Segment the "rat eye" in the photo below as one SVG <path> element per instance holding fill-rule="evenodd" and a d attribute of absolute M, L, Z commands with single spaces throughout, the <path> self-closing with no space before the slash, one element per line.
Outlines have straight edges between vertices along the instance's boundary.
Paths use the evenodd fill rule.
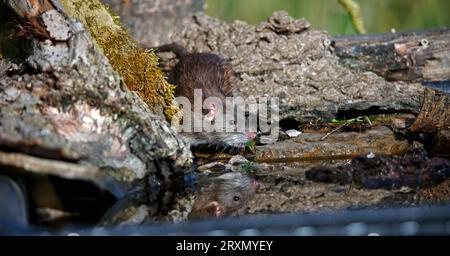
<path fill-rule="evenodd" d="M 233 199 L 235 201 L 239 201 L 240 199 L 240 197 L 238 196 L 234 196 Z"/>

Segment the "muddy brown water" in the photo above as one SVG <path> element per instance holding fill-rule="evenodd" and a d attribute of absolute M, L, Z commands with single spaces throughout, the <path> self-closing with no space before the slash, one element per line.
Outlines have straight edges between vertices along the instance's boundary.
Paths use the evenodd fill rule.
<path fill-rule="evenodd" d="M 404 139 L 400 138 L 390 129 L 386 126 L 380 125 L 363 132 L 341 132 L 331 135 L 325 140 L 320 139 L 325 135 L 321 133 L 304 133 L 297 137 L 277 142 L 273 144 L 257 147 L 252 157 L 247 158 L 257 165 L 262 166 L 252 173 L 262 185 L 248 205 L 248 214 L 264 215 L 268 214 L 291 213 L 328 212 L 346 209 L 379 208 L 436 204 L 445 204 L 450 202 L 450 184 L 448 180 L 428 188 L 417 188 L 403 187 L 396 189 L 370 189 L 351 184 L 327 183 L 316 182 L 306 179 L 305 173 L 315 167 L 335 167 L 349 165 L 354 157 L 370 154 L 377 156 L 388 156 L 397 155 L 402 156 L 416 144 Z M 226 156 L 217 155 L 215 160 L 226 161 Z"/>
<path fill-rule="evenodd" d="M 249 170 L 240 166 L 237 171 L 247 172 L 256 178 L 261 185 L 254 196 L 247 205 L 247 215 L 263 217 L 274 214 L 295 213 L 332 213 L 340 210 L 355 209 L 374 209 L 409 206 L 418 206 L 434 204 L 450 204 L 450 179 L 434 186 L 420 189 L 414 189 L 407 187 L 402 187 L 398 189 L 369 189 L 360 187 L 354 184 L 325 183 L 311 181 L 306 178 L 305 173 L 315 167 L 319 166 L 332 168 L 350 164 L 354 155 L 364 155 L 371 152 L 378 156 L 382 152 L 391 155 L 400 154 L 411 147 L 410 143 L 404 140 L 398 140 L 390 130 L 380 127 L 364 134 L 348 133 L 343 133 L 330 136 L 326 141 L 320 141 L 321 135 L 313 134 L 304 134 L 298 138 L 281 141 L 269 146 L 258 146 L 252 157 L 248 157 L 249 164 L 258 168 Z M 120 211 L 114 211 L 104 223 L 116 225 L 123 224 L 149 224 L 141 221 L 147 218 L 148 212 L 146 202 L 136 198 L 131 198 L 129 202 L 123 202 L 108 209 L 105 200 L 110 198 L 104 196 L 97 198 L 81 210 L 75 207 L 81 202 L 86 206 L 86 198 L 80 198 L 80 195 L 65 195 L 73 200 L 69 202 L 72 208 L 65 205 L 64 209 L 70 213 L 78 213 L 78 218 L 91 225 L 97 225 L 95 220 L 105 217 L 105 213 L 111 209 L 119 207 Z M 185 197 L 180 199 L 175 206 L 162 221 L 185 222 L 194 201 L 193 194 L 189 194 Z M 196 159 L 199 165 L 219 160 L 223 163 L 227 163 L 230 156 L 215 155 L 216 159 Z M 310 158 L 318 152 L 321 157 Z M 80 187 L 74 188 L 69 191 L 79 191 Z M 48 227 L 49 223 L 39 225 Z M 99 202 L 105 203 L 101 208 Z M 83 189 L 88 189 L 85 183 Z M 68 184 L 63 183 L 66 189 Z"/>
<path fill-rule="evenodd" d="M 331 159 L 329 160 L 301 161 L 285 161 L 277 163 L 271 163 L 268 169 L 257 174 L 261 186 L 254 198 L 250 203 L 248 209 L 250 214 L 264 214 L 300 212 L 304 213 L 315 212 L 327 212 L 345 209 L 376 208 L 438 204 L 450 203 L 450 180 L 445 181 L 435 186 L 421 189 L 414 189 L 406 187 L 392 190 L 384 189 L 372 189 L 362 188 L 352 184 L 325 183 L 309 181 L 305 176 L 305 172 L 316 166 L 323 166 L 334 167 L 342 165 L 350 164 L 351 159 Z"/>
<path fill-rule="evenodd" d="M 256 214 L 282 213 L 291 212 L 304 212 L 329 211 L 347 208 L 356 208 L 380 205 L 385 200 L 389 198 L 395 197 L 397 192 L 381 189 L 372 190 L 359 188 L 352 185 L 329 184 L 314 182 L 307 180 L 305 176 L 306 171 L 315 166 L 336 166 L 350 163 L 350 159 L 342 159 L 339 160 L 294 161 L 274 163 L 265 171 L 258 173 L 258 176 L 261 186 L 254 198 L 249 205 L 249 213 Z"/>

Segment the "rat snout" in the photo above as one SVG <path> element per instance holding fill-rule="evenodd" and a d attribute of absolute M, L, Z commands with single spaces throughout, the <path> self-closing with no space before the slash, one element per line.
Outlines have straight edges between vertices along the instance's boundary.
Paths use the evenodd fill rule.
<path fill-rule="evenodd" d="M 255 180 L 252 180 L 250 184 L 251 187 L 256 191 L 259 189 L 261 184 L 259 184 L 261 183 Z"/>
<path fill-rule="evenodd" d="M 257 135 L 256 132 L 246 132 L 245 135 L 246 135 L 248 139 L 252 140 L 256 140 L 255 139 Z"/>

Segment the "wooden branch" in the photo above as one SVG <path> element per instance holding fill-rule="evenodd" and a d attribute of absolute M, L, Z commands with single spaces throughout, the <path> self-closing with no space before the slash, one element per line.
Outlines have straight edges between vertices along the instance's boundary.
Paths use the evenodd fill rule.
<path fill-rule="evenodd" d="M 23 154 L 19 153 L 8 153 L 0 151 L 0 166 L 5 169 L 14 168 L 42 175 L 52 175 L 59 176 L 64 178 L 73 179 L 82 179 L 82 180 L 93 177 L 96 177 L 101 175 L 98 168 L 91 166 L 83 166 L 83 165 L 54 160 L 44 159 Z"/>
<path fill-rule="evenodd" d="M 437 81 L 450 80 L 450 29 L 446 28 L 437 30 L 381 34 L 362 36 L 355 36 L 337 37 L 333 38 L 336 55 L 340 58 L 341 63 L 352 68 L 374 72 L 388 80 L 405 81 Z"/>

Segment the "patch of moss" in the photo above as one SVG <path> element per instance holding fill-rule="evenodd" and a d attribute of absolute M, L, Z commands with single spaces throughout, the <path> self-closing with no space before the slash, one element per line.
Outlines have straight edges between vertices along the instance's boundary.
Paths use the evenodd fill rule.
<path fill-rule="evenodd" d="M 174 97 L 173 94 L 175 87 L 167 82 L 163 74 L 158 66 L 158 58 L 153 52 L 140 48 L 138 43 L 130 36 L 120 24 L 118 16 L 111 14 L 110 10 L 98 0 L 60 0 L 66 12 L 72 17 L 81 20 L 97 45 L 103 52 L 108 59 L 113 68 L 123 77 L 125 83 L 130 90 L 136 91 L 141 98 L 147 103 L 152 111 L 159 114 L 162 109 L 166 118 L 170 120 L 177 110 L 171 106 Z"/>

